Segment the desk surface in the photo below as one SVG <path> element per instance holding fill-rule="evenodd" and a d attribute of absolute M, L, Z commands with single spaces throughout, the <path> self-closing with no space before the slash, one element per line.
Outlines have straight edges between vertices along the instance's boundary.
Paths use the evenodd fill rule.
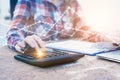
<path fill-rule="evenodd" d="M 23 63 L 23 62 L 18 61 L 13 58 L 16 53 L 17 52 L 15 52 L 11 50 L 6 46 L 5 46 L 0 49 L 0 80 L 120 80 L 120 64 L 118 63 L 103 60 L 96 58 L 98 57 L 92 56 L 86 56 L 77 61 L 78 62 L 63 65 L 51 67 L 49 68 L 42 68 L 38 67 Z"/>

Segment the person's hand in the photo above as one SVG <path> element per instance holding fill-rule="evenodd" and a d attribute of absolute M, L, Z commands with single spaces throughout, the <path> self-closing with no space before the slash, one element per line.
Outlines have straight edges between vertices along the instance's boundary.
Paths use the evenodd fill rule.
<path fill-rule="evenodd" d="M 15 47 L 16 50 L 21 53 L 24 53 L 24 49 L 27 43 L 31 48 L 33 48 L 37 51 L 39 51 L 39 49 L 45 47 L 45 42 L 41 40 L 38 36 L 34 35 L 30 35 L 32 36 L 28 36 L 22 41 L 17 43 Z"/>
<path fill-rule="evenodd" d="M 117 44 L 110 42 L 96 42 L 96 43 L 92 45 L 92 47 L 100 49 L 110 50 L 114 50 L 119 47 Z"/>

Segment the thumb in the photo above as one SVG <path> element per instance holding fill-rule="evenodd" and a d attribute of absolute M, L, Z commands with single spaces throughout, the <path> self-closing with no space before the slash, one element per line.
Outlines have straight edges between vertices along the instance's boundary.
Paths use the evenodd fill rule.
<path fill-rule="evenodd" d="M 23 49 L 18 45 L 16 45 L 15 48 L 18 52 L 23 53 L 25 52 L 21 50 Z"/>

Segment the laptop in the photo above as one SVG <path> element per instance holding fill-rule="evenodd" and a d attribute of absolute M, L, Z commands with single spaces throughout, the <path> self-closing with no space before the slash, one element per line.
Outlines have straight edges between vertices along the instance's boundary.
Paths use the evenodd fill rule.
<path fill-rule="evenodd" d="M 92 55 L 93 56 L 97 54 L 105 52 L 116 49 L 116 47 L 115 47 L 109 43 L 104 43 L 100 42 L 99 44 L 98 43 L 94 43 L 85 41 L 77 40 L 64 40 L 66 41 L 62 41 L 50 43 L 46 44 L 47 49 L 48 48 L 60 50 L 72 52 L 83 54 Z M 97 48 L 95 45 L 98 44 L 97 46 Z M 109 44 L 111 45 L 108 45 Z"/>
<path fill-rule="evenodd" d="M 120 62 L 120 50 L 115 50 L 117 51 L 108 52 L 100 54 L 95 55 L 99 58 L 109 60 L 117 62 Z"/>

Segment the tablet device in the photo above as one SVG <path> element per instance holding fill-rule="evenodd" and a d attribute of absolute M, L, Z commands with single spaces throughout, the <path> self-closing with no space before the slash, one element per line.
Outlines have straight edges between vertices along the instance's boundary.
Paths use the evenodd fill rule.
<path fill-rule="evenodd" d="M 115 50 L 117 51 L 105 52 L 107 53 L 97 54 L 98 59 L 99 58 L 109 60 L 117 62 L 120 62 L 120 50 Z"/>

